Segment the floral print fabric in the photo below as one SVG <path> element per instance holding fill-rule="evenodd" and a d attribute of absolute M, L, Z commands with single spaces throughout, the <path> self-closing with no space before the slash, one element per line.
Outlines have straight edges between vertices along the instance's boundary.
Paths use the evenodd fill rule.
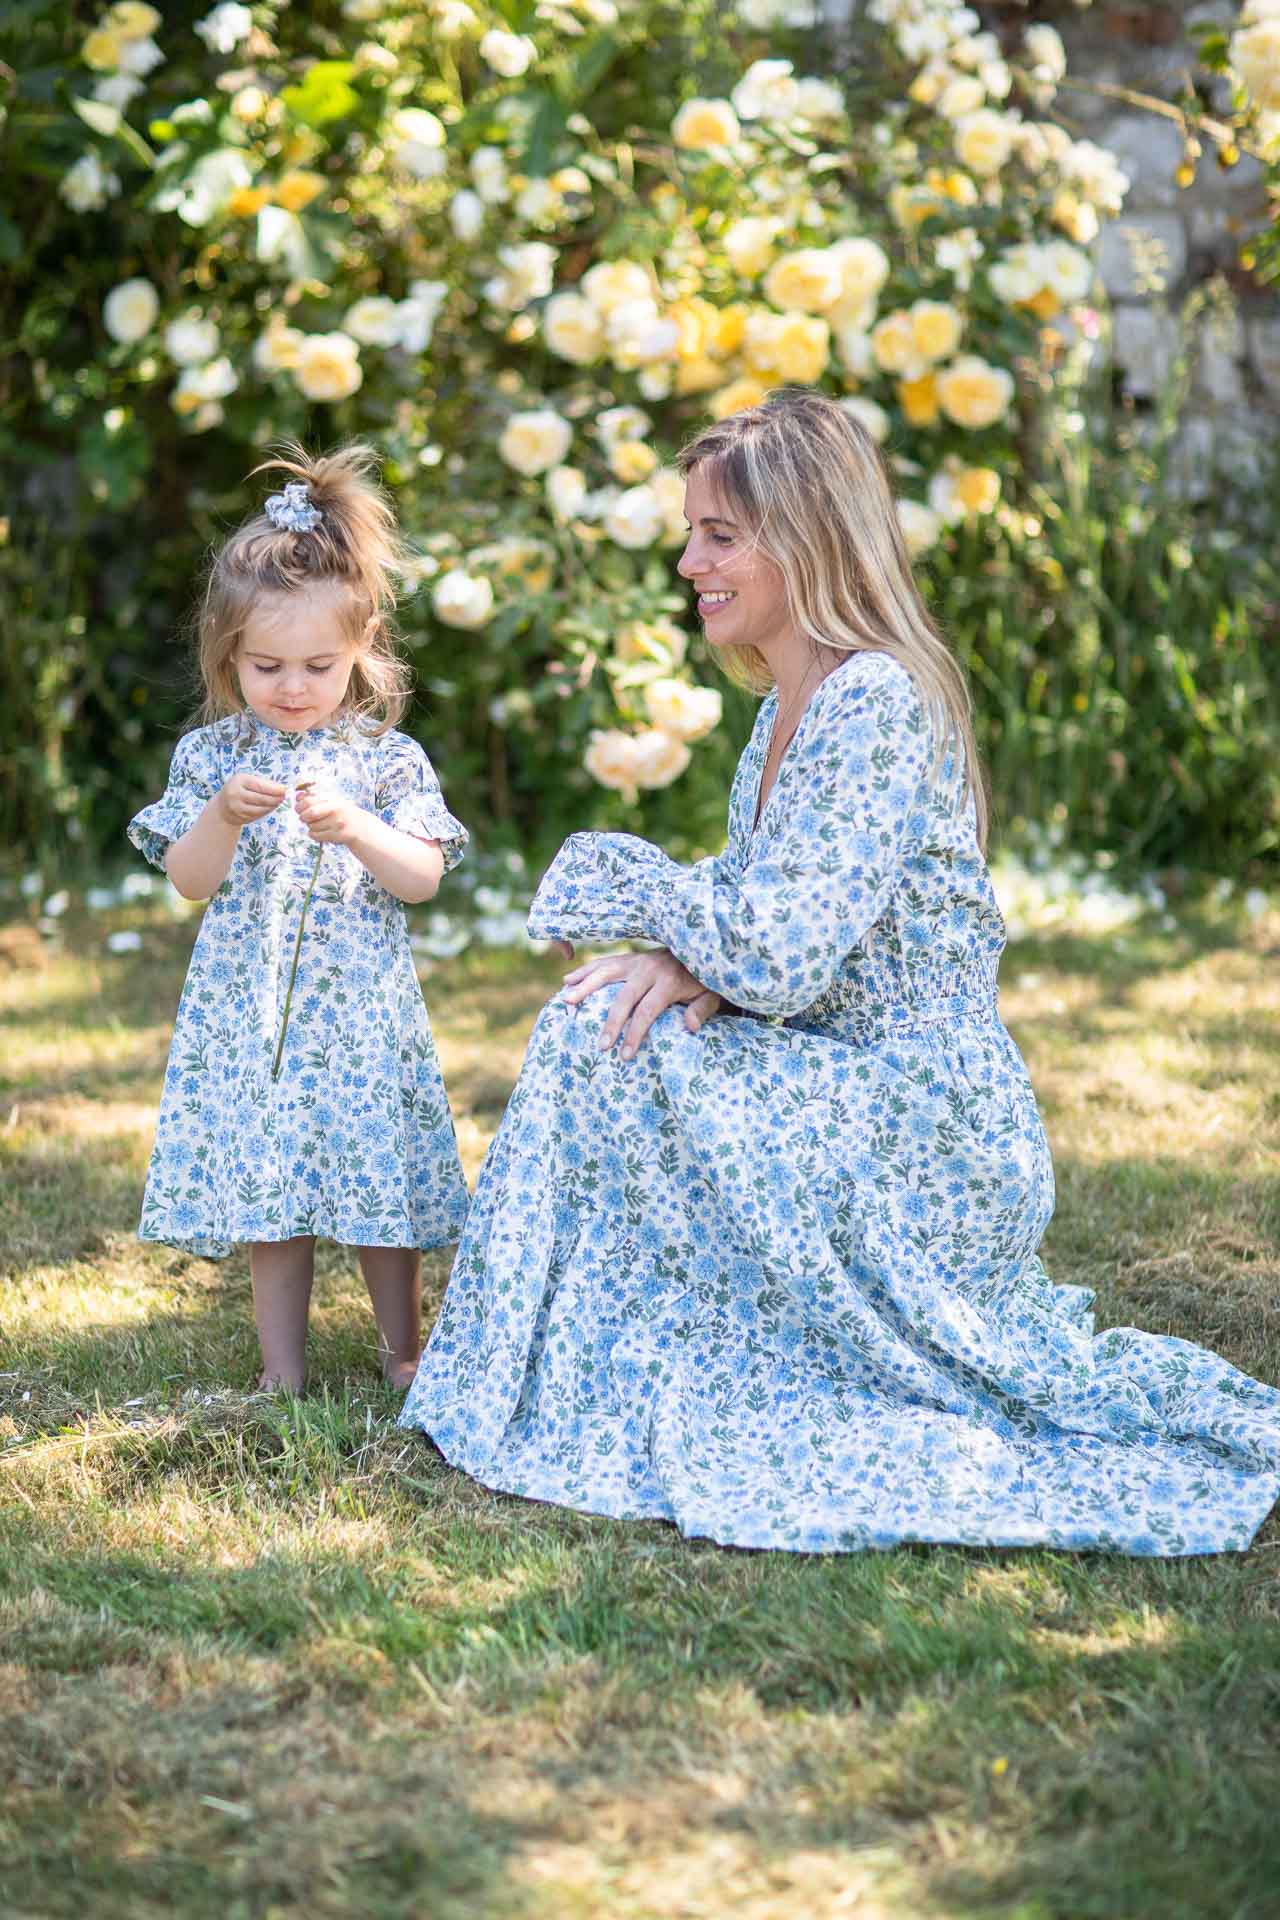
<path fill-rule="evenodd" d="M 658 941 L 740 1009 L 690 1035 L 677 1009 L 661 1016 L 631 1062 L 596 1048 L 611 992 L 543 1009 L 509 1108 L 484 1167 L 446 1298 L 401 1419 L 430 1433 L 450 1460 L 493 1487 L 604 1514 L 670 1518 L 685 1532 L 740 1546 L 829 1551 L 926 1541 L 1106 1548 L 1147 1556 L 1244 1549 L 1280 1487 L 1280 1394 L 1190 1343 L 1122 1328 L 1095 1335 L 1086 1292 L 1049 1283 L 1035 1251 L 1054 1205 L 1051 1160 L 1023 1062 L 995 1011 L 996 967 L 1005 935 L 965 799 L 930 753 L 927 720 L 908 674 L 882 653 L 843 662 L 814 694 L 757 824 L 754 815 L 776 698 L 766 700 L 734 783 L 726 854 L 685 868 L 627 834 L 572 835 L 543 879 L 529 921 L 535 936 Z"/>
<path fill-rule="evenodd" d="M 242 829 L 230 873 L 205 910 L 177 1014 L 139 1233 L 209 1257 L 223 1257 L 233 1245 L 317 1234 L 350 1245 L 427 1248 L 458 1238 L 468 1204 L 449 1108 L 409 947 L 403 907 L 344 846 L 316 848 L 288 798 L 276 811 Z M 186 735 L 177 745 L 165 794 L 131 821 L 129 837 L 156 865 L 233 773 L 255 772 L 294 788 L 309 777 L 335 784 L 390 825 L 441 844 L 447 869 L 460 859 L 467 835 L 447 810 L 434 771 L 418 743 L 394 730 L 377 737 L 350 722 L 289 735 L 244 717 L 231 717 Z M 272 1073 L 296 946 L 298 965 L 278 1077 Z M 299 920 L 314 875 L 300 946 Z"/>

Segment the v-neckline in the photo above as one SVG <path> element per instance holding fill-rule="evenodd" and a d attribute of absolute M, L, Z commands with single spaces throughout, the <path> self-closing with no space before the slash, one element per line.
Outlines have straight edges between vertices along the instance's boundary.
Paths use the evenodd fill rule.
<path fill-rule="evenodd" d="M 790 739 L 779 758 L 772 784 L 767 795 L 762 798 L 761 793 L 780 705 L 776 683 L 770 695 L 775 701 L 774 715 L 768 731 L 768 737 L 759 763 L 752 809 L 752 821 L 748 839 L 753 839 L 759 831 L 766 813 L 780 786 L 784 767 L 793 754 L 817 698 L 823 689 L 845 663 L 839 660 L 816 684 L 798 719 Z"/>

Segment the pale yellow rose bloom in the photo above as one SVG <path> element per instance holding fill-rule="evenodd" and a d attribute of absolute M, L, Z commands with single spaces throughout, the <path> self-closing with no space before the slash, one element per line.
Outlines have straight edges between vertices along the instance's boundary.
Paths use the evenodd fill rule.
<path fill-rule="evenodd" d="M 739 350 L 743 341 L 748 308 L 738 303 L 717 310 L 711 328 L 707 348 L 712 354 L 723 359 Z"/>
<path fill-rule="evenodd" d="M 118 68 L 122 51 L 130 36 L 109 29 L 100 27 L 89 34 L 82 45 L 81 57 L 91 69 L 101 72 L 113 72 Z"/>
<path fill-rule="evenodd" d="M 878 443 L 883 443 L 887 438 L 891 424 L 888 414 L 878 403 L 863 395 L 852 395 L 841 399 L 837 404 L 852 418 Z"/>
<path fill-rule="evenodd" d="M 1229 45 L 1230 62 L 1252 97 L 1264 110 L 1280 109 L 1280 18 L 1272 16 L 1243 27 L 1232 35 Z"/>
<path fill-rule="evenodd" d="M 659 457 L 651 446 L 640 440 L 625 440 L 617 443 L 612 449 L 609 456 L 610 467 L 615 477 L 626 486 L 636 485 L 650 477 L 659 465 Z"/>
<path fill-rule="evenodd" d="M 1085 298 L 1092 288 L 1094 271 L 1092 260 L 1087 254 L 1065 240 L 1053 240 L 1044 245 L 1045 285 L 1055 293 L 1063 304 L 1073 304 Z"/>
<path fill-rule="evenodd" d="M 915 558 L 935 544 L 942 530 L 942 522 L 939 515 L 923 503 L 904 498 L 897 501 L 897 510 L 909 556 Z"/>
<path fill-rule="evenodd" d="M 961 472 L 956 481 L 956 496 L 966 513 L 984 514 L 993 512 L 999 501 L 1001 489 L 1000 475 L 991 468 L 967 468 Z"/>
<path fill-rule="evenodd" d="M 638 758 L 632 737 L 618 729 L 593 729 L 582 760 L 587 772 L 602 786 L 621 793 L 632 804 L 638 799 Z"/>
<path fill-rule="evenodd" d="M 678 666 L 683 662 L 687 648 L 687 635 L 678 625 L 665 616 L 659 616 L 652 621 L 632 621 L 619 630 L 614 642 L 614 658 L 624 665 L 643 660 Z"/>
<path fill-rule="evenodd" d="M 665 318 L 676 325 L 677 331 L 676 351 L 681 359 L 697 359 L 706 353 L 716 318 L 716 309 L 710 302 L 700 297 L 690 297 L 675 301 L 666 310 Z"/>
<path fill-rule="evenodd" d="M 327 183 L 323 176 L 313 171 L 302 169 L 294 169 L 282 176 L 271 190 L 271 198 L 274 203 L 288 211 L 296 213 L 304 209 L 324 190 Z"/>
<path fill-rule="evenodd" d="M 1101 227 L 1096 207 L 1067 188 L 1062 188 L 1056 193 L 1051 210 L 1051 219 L 1076 245 L 1087 246 L 1095 240 Z"/>
<path fill-rule="evenodd" d="M 956 153 L 963 166 L 984 179 L 997 174 L 1008 159 L 1013 147 L 1016 124 L 994 109 L 986 108 L 966 116 L 956 123 L 955 136 Z"/>
<path fill-rule="evenodd" d="M 597 263 L 584 274 L 580 283 L 581 292 L 602 316 L 607 317 L 621 304 L 640 299 L 652 299 L 654 287 L 650 272 L 636 262 L 622 259 Z"/>
<path fill-rule="evenodd" d="M 724 233 L 722 243 L 734 271 L 744 278 L 756 278 L 765 270 L 773 256 L 775 241 L 775 222 L 766 217 L 750 216 L 735 221 Z"/>
<path fill-rule="evenodd" d="M 561 464 L 548 471 L 544 482 L 548 501 L 553 517 L 561 523 L 571 520 L 579 513 L 586 499 L 588 490 L 585 475 L 580 469 Z"/>
<path fill-rule="evenodd" d="M 685 483 L 681 475 L 672 468 L 663 468 L 654 475 L 648 486 L 662 517 L 661 544 L 665 546 L 683 545 L 688 537 L 684 516 Z"/>
<path fill-rule="evenodd" d="M 744 339 L 744 355 L 749 373 L 811 385 L 825 371 L 830 355 L 830 330 L 824 318 L 800 313 L 778 314 L 757 311 L 747 318 Z"/>
<path fill-rule="evenodd" d="M 633 739 L 637 785 L 647 789 L 659 788 L 670 784 L 687 769 L 691 757 L 689 748 L 684 741 L 657 727 L 642 732 Z"/>
<path fill-rule="evenodd" d="M 543 336 L 549 349 L 559 357 L 577 365 L 589 365 L 599 357 L 604 345 L 604 329 L 600 313 L 590 301 L 576 292 L 562 292 L 548 300 L 542 314 Z"/>
<path fill-rule="evenodd" d="M 944 87 L 936 101 L 937 112 L 945 119 L 953 121 L 975 114 L 983 107 L 987 95 L 982 83 L 975 75 L 959 75 Z"/>
<path fill-rule="evenodd" d="M 763 282 L 764 295 L 776 306 L 786 311 L 821 313 L 827 311 L 840 299 L 843 288 L 840 264 L 826 249 L 808 248 L 783 255 L 770 268 Z"/>
<path fill-rule="evenodd" d="M 835 312 L 842 314 L 851 308 L 847 324 L 851 324 L 858 310 L 866 307 L 877 299 L 889 275 L 890 263 L 884 251 L 875 241 L 862 237 L 850 237 L 835 242 L 827 250 L 829 256 L 838 266 L 841 282 L 840 293 Z"/>
<path fill-rule="evenodd" d="M 143 277 L 135 277 L 119 284 L 107 295 L 103 303 L 102 314 L 104 327 L 113 339 L 122 344 L 134 344 L 145 336 L 155 324 L 159 310 L 159 296 L 153 284 Z"/>
<path fill-rule="evenodd" d="M 674 678 L 663 678 L 650 683 L 645 691 L 646 709 L 655 727 L 677 739 L 689 742 L 702 738 L 719 724 L 722 712 L 722 698 L 717 689 L 692 685 Z"/>
<path fill-rule="evenodd" d="M 344 332 L 337 331 L 326 334 L 305 335 L 292 370 L 295 383 L 306 398 L 321 402 L 334 402 L 348 397 L 359 389 L 363 378 L 356 341 Z"/>
<path fill-rule="evenodd" d="M 955 308 L 947 303 L 924 300 L 914 302 L 909 312 L 912 336 L 918 355 L 931 362 L 946 358 L 955 351 L 963 331 L 963 318 Z"/>
<path fill-rule="evenodd" d="M 769 389 L 760 379 L 745 376 L 729 383 L 713 395 L 709 408 L 713 419 L 720 420 L 738 412 L 747 410 L 760 404 L 767 396 Z"/>
<path fill-rule="evenodd" d="M 899 405 L 909 424 L 916 427 L 932 427 L 940 418 L 937 377 L 932 370 L 916 378 L 899 381 L 896 389 Z"/>
<path fill-rule="evenodd" d="M 155 8 L 135 0 L 119 0 L 109 9 L 103 24 L 128 39 L 141 39 L 153 34 L 163 24 L 161 13 Z"/>
<path fill-rule="evenodd" d="M 468 567 L 492 569 L 503 578 L 517 580 L 528 592 L 537 593 L 545 592 L 552 582 L 554 553 L 547 543 L 536 539 L 513 535 L 474 549 L 468 555 Z"/>
<path fill-rule="evenodd" d="M 677 366 L 674 381 L 674 390 L 679 396 L 707 392 L 717 387 L 724 380 L 725 370 L 723 364 L 706 354 L 695 357 L 682 359 Z"/>
<path fill-rule="evenodd" d="M 440 576 L 432 591 L 432 605 L 437 617 L 446 624 L 462 630 L 476 630 L 486 624 L 494 608 L 494 595 L 490 581 L 481 575 L 472 575 L 462 568 L 452 568 Z"/>
<path fill-rule="evenodd" d="M 922 370 L 924 358 L 917 344 L 912 316 L 908 310 L 897 310 L 887 315 L 877 323 L 870 336 L 872 352 L 877 366 L 884 372 L 914 377 Z"/>
<path fill-rule="evenodd" d="M 277 317 L 273 319 L 255 344 L 252 355 L 255 366 L 262 374 L 296 368 L 306 336 L 302 331 L 289 326 Z"/>
<path fill-rule="evenodd" d="M 562 463 L 572 441 L 572 426 L 561 415 L 549 408 L 513 413 L 498 442 L 499 453 L 507 464 L 527 478 L 543 473 Z"/>
<path fill-rule="evenodd" d="M 974 354 L 962 357 L 938 375 L 937 390 L 939 405 L 946 416 L 960 426 L 976 430 L 994 424 L 1007 412 L 1014 395 L 1014 380 L 1006 370 L 991 365 Z"/>
<path fill-rule="evenodd" d="M 672 136 L 677 147 L 686 150 L 702 150 L 736 144 L 740 138 L 740 125 L 732 104 L 728 100 L 695 98 L 684 103 L 672 122 Z"/>

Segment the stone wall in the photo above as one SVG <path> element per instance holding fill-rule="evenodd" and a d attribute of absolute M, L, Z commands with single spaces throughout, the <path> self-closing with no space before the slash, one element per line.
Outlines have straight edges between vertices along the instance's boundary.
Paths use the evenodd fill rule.
<path fill-rule="evenodd" d="M 1199 69 L 1188 29 L 1199 23 L 1231 28 L 1240 13 L 1235 0 L 1100 0 L 1082 8 L 1072 4 L 984 6 L 974 0 L 987 27 L 1014 35 L 1033 20 L 1055 25 L 1067 48 L 1069 82 L 1059 93 L 1052 115 L 1074 134 L 1112 149 L 1132 182 L 1121 217 L 1105 226 L 1096 249 L 1101 278 L 1112 301 L 1113 323 L 1111 349 L 1120 383 L 1141 409 L 1163 392 L 1180 349 L 1189 355 L 1194 382 L 1182 432 L 1187 483 L 1206 496 L 1220 481 L 1247 482 L 1259 471 L 1258 453 L 1274 441 L 1280 420 L 1280 294 L 1258 286 L 1238 262 L 1241 239 L 1266 219 L 1261 167 L 1248 156 L 1224 171 L 1207 140 L 1191 185 L 1179 188 L 1175 176 L 1182 157 L 1182 139 L 1175 123 L 1120 97 L 1127 91 L 1174 100 L 1192 73 L 1205 86 L 1210 110 L 1228 105 L 1227 85 Z M 826 17 L 835 23 L 861 11 L 859 0 L 823 0 Z M 1189 296 L 1208 287 L 1213 295 L 1201 312 L 1185 309 Z"/>

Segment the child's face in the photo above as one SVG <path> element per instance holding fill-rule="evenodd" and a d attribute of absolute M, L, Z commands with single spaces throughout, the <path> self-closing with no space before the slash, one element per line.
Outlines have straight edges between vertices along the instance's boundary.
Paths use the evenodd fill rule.
<path fill-rule="evenodd" d="M 336 714 L 345 697 L 356 655 L 348 626 L 342 621 L 342 601 L 329 590 L 318 588 L 311 591 L 268 597 L 251 611 L 234 658 L 244 704 L 261 722 L 286 732 L 301 731 L 326 724 Z"/>

